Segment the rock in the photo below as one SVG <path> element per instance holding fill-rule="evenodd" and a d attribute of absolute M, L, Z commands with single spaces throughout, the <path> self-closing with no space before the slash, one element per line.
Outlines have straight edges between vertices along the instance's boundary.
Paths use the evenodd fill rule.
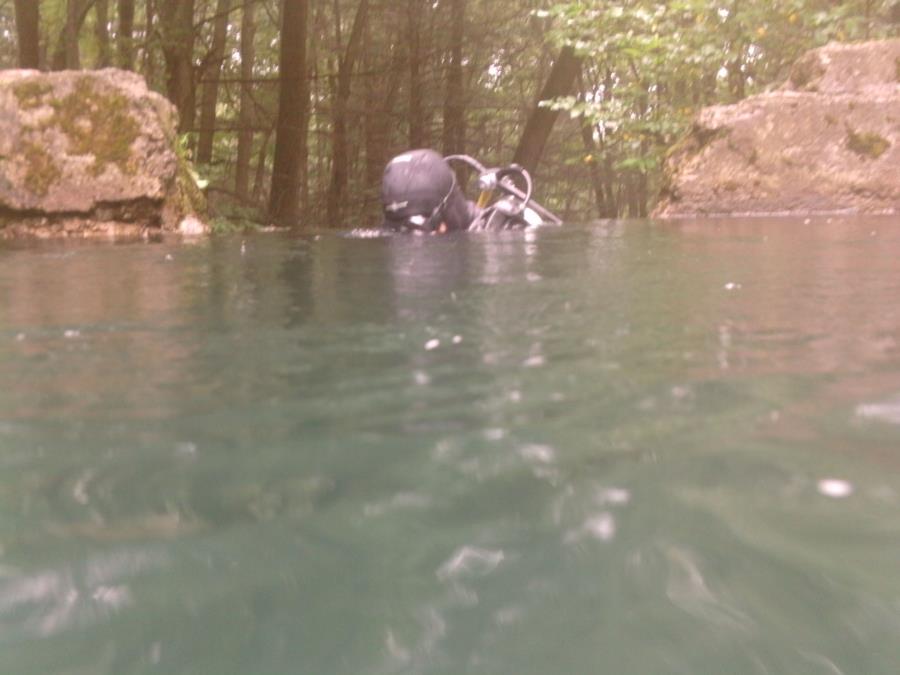
<path fill-rule="evenodd" d="M 29 234 L 40 236 L 97 234 L 145 234 L 152 231 L 175 231 L 186 217 L 204 212 L 204 198 L 191 177 L 186 161 L 179 156 L 175 109 L 165 98 L 148 90 L 143 79 L 134 73 L 113 69 L 97 71 L 72 71 L 51 73 L 23 70 L 0 71 L 0 235 Z"/>
<path fill-rule="evenodd" d="M 669 153 L 666 184 L 654 217 L 711 215 L 814 214 L 843 213 L 900 214 L 900 39 L 856 44 L 833 44 L 808 52 L 795 63 L 788 81 L 780 89 L 751 97 L 733 105 L 708 107 L 700 112 L 689 135 Z"/>

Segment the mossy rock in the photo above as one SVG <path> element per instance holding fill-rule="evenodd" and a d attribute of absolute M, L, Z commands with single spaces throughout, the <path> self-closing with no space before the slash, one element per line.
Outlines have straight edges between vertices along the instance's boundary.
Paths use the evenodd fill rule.
<path fill-rule="evenodd" d="M 50 188 L 63 174 L 51 155 L 41 145 L 28 141 L 22 141 L 21 146 L 22 152 L 25 158 L 27 169 L 24 181 L 25 187 L 34 194 L 41 197 L 46 196 Z"/>
<path fill-rule="evenodd" d="M 863 158 L 876 159 L 880 157 L 891 145 L 887 139 L 876 133 L 860 133 L 848 128 L 847 131 L 847 148 Z"/>
<path fill-rule="evenodd" d="M 161 95 L 149 90 L 144 79 L 135 73 L 112 69 L 94 71 L 41 73 L 33 71 L 0 70 L 0 215 L 13 214 L 13 223 L 29 220 L 31 230 L 77 232 L 79 219 L 87 232 L 106 224 L 147 230 L 182 231 L 184 220 L 201 221 L 206 212 L 205 196 L 187 157 L 182 154 L 177 137 L 177 114 L 173 105 Z"/>
<path fill-rule="evenodd" d="M 12 90 L 21 108 L 27 110 L 37 108 L 45 104 L 44 98 L 52 92 L 52 88 L 48 83 L 35 79 L 29 79 L 13 85 Z"/>
<path fill-rule="evenodd" d="M 52 102 L 53 116 L 44 124 L 57 127 L 68 137 L 70 153 L 76 155 L 94 155 L 94 161 L 90 170 L 92 175 L 98 176 L 110 165 L 115 165 L 124 173 L 129 174 L 135 171 L 131 147 L 140 132 L 140 127 L 131 113 L 129 100 L 121 93 L 109 87 L 104 87 L 93 78 L 84 77 L 76 82 L 74 90 L 63 98 Z"/>

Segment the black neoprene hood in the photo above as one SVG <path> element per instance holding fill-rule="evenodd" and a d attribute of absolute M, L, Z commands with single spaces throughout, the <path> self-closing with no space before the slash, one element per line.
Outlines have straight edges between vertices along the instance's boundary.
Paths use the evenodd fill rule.
<path fill-rule="evenodd" d="M 468 226 L 468 210 L 464 196 L 457 184 L 454 172 L 440 154 L 431 149 L 418 149 L 401 154 L 390 161 L 385 168 L 382 182 L 381 195 L 386 227 L 393 229 L 434 229 L 443 222 L 450 229 L 462 229 Z"/>

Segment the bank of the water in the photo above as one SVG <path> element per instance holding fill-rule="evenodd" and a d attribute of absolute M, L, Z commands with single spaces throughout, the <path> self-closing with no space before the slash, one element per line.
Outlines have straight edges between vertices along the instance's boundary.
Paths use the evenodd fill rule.
<path fill-rule="evenodd" d="M 337 234 L 216 237 L 185 243 L 6 242 L 0 250 L 0 673 L 587 673 L 893 673 L 900 654 L 894 635 L 900 622 L 897 453 L 900 425 L 900 220 L 828 219 L 602 223 L 515 233 L 371 239 Z"/>

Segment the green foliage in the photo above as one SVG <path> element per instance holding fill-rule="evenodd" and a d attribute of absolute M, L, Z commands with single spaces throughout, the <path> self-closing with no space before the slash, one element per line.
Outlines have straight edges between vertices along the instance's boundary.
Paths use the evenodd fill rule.
<path fill-rule="evenodd" d="M 258 208 L 234 205 L 224 205 L 211 220 L 211 228 L 213 233 L 222 234 L 257 231 L 262 229 L 264 221 L 264 216 Z"/>
<path fill-rule="evenodd" d="M 660 170 L 667 151 L 686 130 L 695 112 L 704 105 L 731 102 L 784 80 L 789 65 L 805 50 L 832 40 L 850 40 L 888 36 L 895 30 L 888 20 L 890 1 L 771 0 L 759 2 L 692 0 L 626 0 L 610 3 L 593 0 L 560 1 L 534 14 L 551 22 L 550 36 L 559 44 L 571 45 L 585 58 L 585 84 L 580 96 L 560 99 L 545 104 L 589 122 L 603 157 L 620 172 L 636 172 L 658 187 Z"/>

